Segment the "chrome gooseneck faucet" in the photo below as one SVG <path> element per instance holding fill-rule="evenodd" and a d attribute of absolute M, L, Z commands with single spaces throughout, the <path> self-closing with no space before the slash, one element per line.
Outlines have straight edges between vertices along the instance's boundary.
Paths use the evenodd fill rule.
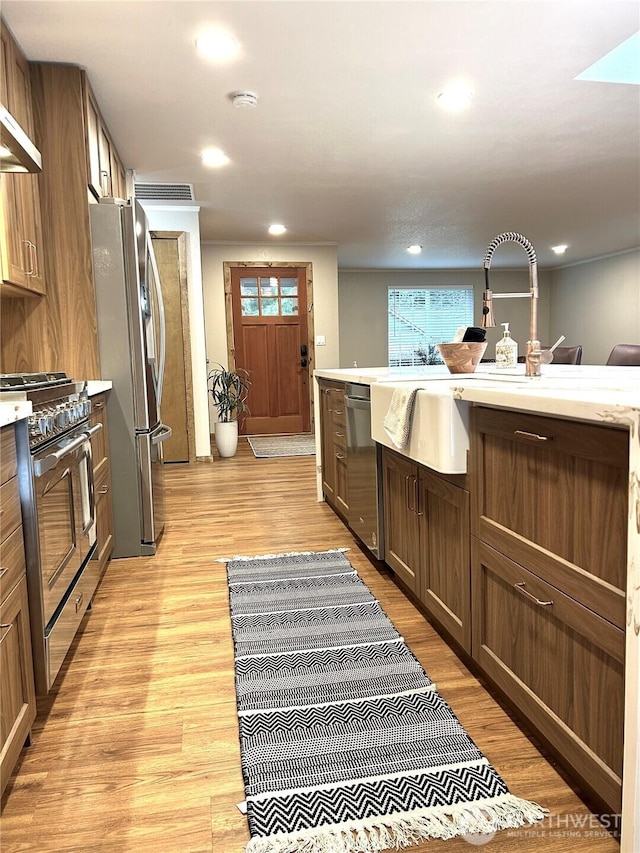
<path fill-rule="evenodd" d="M 483 328 L 492 327 L 496 325 L 493 309 L 493 299 L 522 297 L 531 299 L 529 340 L 527 342 L 525 365 L 525 372 L 528 377 L 540 376 L 541 346 L 537 336 L 537 305 L 538 295 L 537 262 L 535 250 L 530 241 L 522 234 L 515 232 L 505 232 L 498 235 L 488 246 L 484 256 L 483 265 L 485 273 L 485 287 L 483 298 L 482 320 L 481 324 Z M 527 253 L 529 264 L 529 274 L 530 288 L 529 292 L 500 293 L 494 294 L 489 287 L 489 271 L 493 255 L 498 246 L 506 242 L 515 242 L 522 246 Z"/>

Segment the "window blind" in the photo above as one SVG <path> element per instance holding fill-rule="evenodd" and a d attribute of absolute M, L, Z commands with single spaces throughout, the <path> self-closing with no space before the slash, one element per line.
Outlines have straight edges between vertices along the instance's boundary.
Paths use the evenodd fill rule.
<path fill-rule="evenodd" d="M 388 288 L 388 366 L 408 366 L 425 364 L 442 363 L 436 344 L 451 341 L 459 327 L 473 325 L 473 288 L 460 286 L 444 288 L 433 287 L 427 288 Z"/>

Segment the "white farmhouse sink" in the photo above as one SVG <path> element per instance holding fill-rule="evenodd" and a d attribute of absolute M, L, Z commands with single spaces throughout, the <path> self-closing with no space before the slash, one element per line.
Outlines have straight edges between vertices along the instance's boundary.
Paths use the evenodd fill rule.
<path fill-rule="evenodd" d="M 467 469 L 467 453 L 469 446 L 469 414 L 470 402 L 453 399 L 451 386 L 455 384 L 450 375 L 439 381 L 430 380 L 426 383 L 414 382 L 394 382 L 372 383 L 371 388 L 371 432 L 374 440 L 414 460 L 442 473 L 465 473 Z M 398 449 L 384 429 L 383 422 L 388 410 L 394 390 L 398 386 L 425 389 L 418 391 L 414 407 L 409 443 L 403 448 Z"/>

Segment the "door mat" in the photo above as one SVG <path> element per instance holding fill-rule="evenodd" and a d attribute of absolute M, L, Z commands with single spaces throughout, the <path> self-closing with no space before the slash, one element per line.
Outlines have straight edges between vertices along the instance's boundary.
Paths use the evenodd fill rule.
<path fill-rule="evenodd" d="M 302 434 L 298 435 L 248 436 L 248 441 L 256 458 L 262 458 L 315 455 L 315 436 L 311 434 Z"/>
<path fill-rule="evenodd" d="M 534 823 L 548 814 L 541 806 L 515 797 L 464 730 L 381 607 L 340 550 L 234 558 L 227 562 L 242 762 L 250 840 L 246 853 L 351 853 L 405 848 L 427 840 L 465 836 L 473 843 L 486 842 L 498 830 Z"/>

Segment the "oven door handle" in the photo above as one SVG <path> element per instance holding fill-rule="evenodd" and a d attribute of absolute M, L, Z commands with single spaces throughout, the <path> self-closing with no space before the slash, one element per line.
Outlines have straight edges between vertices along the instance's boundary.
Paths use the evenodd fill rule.
<path fill-rule="evenodd" d="M 98 423 L 85 430 L 62 448 L 47 455 L 39 459 L 35 459 L 33 465 L 35 477 L 39 477 L 51 470 L 57 465 L 60 460 L 77 449 L 102 428 L 102 423 Z"/>

